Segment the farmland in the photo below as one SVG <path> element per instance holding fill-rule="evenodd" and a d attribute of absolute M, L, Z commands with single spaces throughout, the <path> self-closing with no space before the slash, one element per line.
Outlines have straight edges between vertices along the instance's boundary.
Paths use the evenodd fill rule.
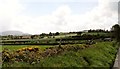
<path fill-rule="evenodd" d="M 72 67 L 70 66 L 75 67 L 105 67 L 110 68 L 112 65 L 114 61 L 115 57 L 115 55 L 117 51 L 116 49 L 119 48 L 115 45 L 114 47 L 113 43 L 115 42 L 99 42 L 96 44 L 91 45 L 88 47 L 84 47 L 87 45 L 81 44 L 66 45 L 64 46 L 65 45 L 61 46 L 66 50 L 63 51 L 59 54 L 58 54 L 51 56 L 47 56 L 44 58 L 39 60 L 41 61 L 39 63 L 31 64 L 27 63 L 23 61 L 19 62 L 14 62 L 13 64 L 9 65 L 9 63 L 5 63 L 4 62 L 3 67 L 22 67 L 20 66 L 27 67 Z M 77 50 L 72 49 L 72 47 L 71 46 L 75 47 L 73 48 L 80 47 L 83 49 Z M 23 48 L 23 46 L 22 46 L 18 48 L 19 50 L 19 48 Z M 7 46 L 8 48 L 10 47 L 8 46 Z M 14 45 L 13 47 L 15 47 Z M 17 50 L 17 48 L 15 49 Z M 12 51 L 12 48 L 11 49 Z"/>
<path fill-rule="evenodd" d="M 38 38 L 36 37 L 33 38 L 35 39 L 14 39 L 10 38 L 9 40 L 3 40 L 2 43 L 2 54 L 3 52 L 2 59 L 2 66 L 5 67 L 103 67 L 108 68 L 108 69 L 112 67 L 115 59 L 118 48 L 117 44 L 116 44 L 114 39 L 109 32 L 82 32 L 84 33 L 79 32 L 77 33 L 71 34 L 63 34 L 55 36 L 48 35 L 43 38 L 36 39 Z"/>
<path fill-rule="evenodd" d="M 7 40 L 3 40 L 2 43 L 4 45 L 57 45 L 61 42 L 59 41 L 62 40 L 61 44 L 73 44 L 77 43 L 75 44 L 85 43 L 86 40 L 94 40 L 98 39 L 111 38 L 110 34 L 108 33 L 104 33 L 101 32 L 97 33 L 82 33 L 81 35 L 77 34 L 69 34 L 65 35 L 67 34 L 63 35 L 60 35 L 54 36 L 54 39 L 53 36 L 46 36 L 48 37 L 45 36 L 44 38 L 36 39 L 17 39 Z"/>
<path fill-rule="evenodd" d="M 2 46 L 2 49 L 5 49 L 6 48 L 11 50 L 12 51 L 16 50 L 27 47 L 37 47 L 41 49 L 42 50 L 43 50 L 50 47 L 55 47 L 52 45 L 6 45 Z"/>

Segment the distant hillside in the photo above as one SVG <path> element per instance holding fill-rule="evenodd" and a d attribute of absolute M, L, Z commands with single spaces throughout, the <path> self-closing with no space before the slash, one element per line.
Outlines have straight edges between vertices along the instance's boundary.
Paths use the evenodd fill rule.
<path fill-rule="evenodd" d="M 0 35 L 6 36 L 7 35 L 29 35 L 31 34 L 20 32 L 22 31 L 3 31 L 5 32 L 1 32 Z"/>

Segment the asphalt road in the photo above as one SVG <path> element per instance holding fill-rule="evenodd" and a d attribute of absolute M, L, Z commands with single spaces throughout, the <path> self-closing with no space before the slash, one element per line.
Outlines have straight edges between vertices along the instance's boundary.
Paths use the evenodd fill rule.
<path fill-rule="evenodd" d="M 113 68 L 114 69 L 120 69 L 120 47 L 116 57 L 115 62 Z"/>

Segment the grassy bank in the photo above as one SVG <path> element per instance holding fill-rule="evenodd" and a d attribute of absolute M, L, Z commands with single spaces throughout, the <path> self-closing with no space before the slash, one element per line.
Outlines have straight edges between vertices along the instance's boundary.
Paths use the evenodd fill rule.
<path fill-rule="evenodd" d="M 2 50 L 6 48 L 12 51 L 14 51 L 22 48 L 29 47 L 37 47 L 42 50 L 43 50 L 50 47 L 55 47 L 52 45 L 3 45 L 2 48 Z"/>
<path fill-rule="evenodd" d="M 101 42 L 103 43 L 98 43 L 93 46 L 94 47 L 83 49 L 84 50 L 80 50 L 76 52 L 77 51 L 67 51 L 62 54 L 61 55 L 48 58 L 45 59 L 40 62 L 42 63 L 35 66 L 37 66 L 42 65 L 40 66 L 47 67 L 45 66 L 50 67 L 52 67 L 50 66 L 55 67 L 72 67 L 70 66 L 75 67 L 110 67 L 112 64 L 115 58 L 115 55 L 117 51 L 117 47 L 113 47 L 112 44 L 113 43 L 107 42 Z"/>
<path fill-rule="evenodd" d="M 52 56 L 41 59 L 39 63 L 35 64 L 31 64 L 24 62 L 17 62 L 10 64 L 12 63 L 3 63 L 3 67 L 106 67 L 110 68 L 112 65 L 114 61 L 116 52 L 117 52 L 118 47 L 117 46 L 112 43 L 114 42 L 96 42 L 98 43 L 91 46 L 88 48 L 82 47 L 85 49 L 76 50 L 72 49 L 70 50 L 66 50 L 61 53 L 57 55 Z M 71 46 L 82 46 L 84 45 L 78 44 L 77 45 L 75 44 Z"/>

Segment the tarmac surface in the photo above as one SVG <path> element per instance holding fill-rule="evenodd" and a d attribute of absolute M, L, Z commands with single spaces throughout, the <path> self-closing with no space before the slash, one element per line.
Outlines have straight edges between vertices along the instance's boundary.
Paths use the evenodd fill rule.
<path fill-rule="evenodd" d="M 115 62 L 113 68 L 114 69 L 120 69 L 120 47 L 116 56 Z"/>

